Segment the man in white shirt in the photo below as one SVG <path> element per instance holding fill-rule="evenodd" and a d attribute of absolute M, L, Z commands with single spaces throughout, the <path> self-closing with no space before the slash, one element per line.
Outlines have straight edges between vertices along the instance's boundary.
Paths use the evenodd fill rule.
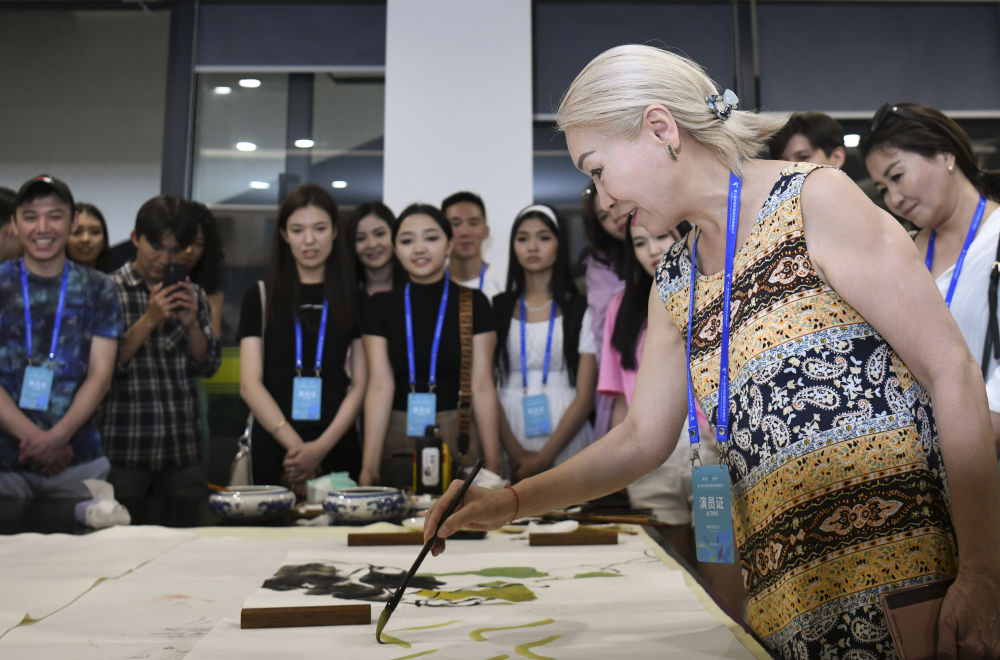
<path fill-rule="evenodd" d="M 481 290 L 490 299 L 498 293 L 504 290 L 503 275 L 495 272 L 484 260 L 482 254 L 482 245 L 490 232 L 482 199 L 473 192 L 461 191 L 448 196 L 441 204 L 441 209 L 453 227 L 453 245 L 449 264 L 450 278 L 460 285 Z"/>

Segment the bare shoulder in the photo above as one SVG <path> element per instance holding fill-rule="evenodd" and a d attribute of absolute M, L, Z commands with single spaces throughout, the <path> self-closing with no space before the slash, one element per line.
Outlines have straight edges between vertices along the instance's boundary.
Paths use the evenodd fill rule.
<path fill-rule="evenodd" d="M 841 170 L 831 167 L 818 167 L 807 174 L 803 183 L 801 196 L 803 208 L 803 213 L 822 213 L 843 204 L 869 206 L 877 210 L 877 208 L 866 195 L 850 177 Z"/>
<path fill-rule="evenodd" d="M 824 280 L 830 282 L 830 268 L 854 261 L 848 256 L 875 249 L 880 250 L 891 249 L 911 241 L 900 224 L 885 211 L 875 205 L 853 180 L 841 171 L 833 168 L 818 168 L 807 176 L 802 186 L 801 203 L 804 232 L 813 266 Z"/>

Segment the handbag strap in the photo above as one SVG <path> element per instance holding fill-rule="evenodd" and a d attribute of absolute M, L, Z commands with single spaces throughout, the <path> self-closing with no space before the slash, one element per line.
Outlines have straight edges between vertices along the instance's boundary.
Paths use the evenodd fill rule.
<path fill-rule="evenodd" d="M 261 307 L 261 363 L 263 366 L 264 358 L 264 333 L 266 326 L 266 288 L 262 279 L 257 281 Z M 244 435 L 246 438 L 246 443 L 249 447 L 251 435 L 250 431 L 254 421 L 252 410 L 248 415 L 246 422 Z"/>
<path fill-rule="evenodd" d="M 458 432 L 457 441 L 459 452 L 462 456 L 467 453 L 470 445 L 471 415 L 471 400 L 472 394 L 471 385 L 473 320 L 473 311 L 472 290 L 462 289 L 459 296 L 459 318 L 461 358 L 460 363 L 460 378 L 457 409 L 458 415 Z"/>
<path fill-rule="evenodd" d="M 259 292 L 261 307 L 261 338 L 262 340 L 261 345 L 262 359 L 263 357 L 263 343 L 264 333 L 266 326 L 266 288 L 263 280 L 258 280 L 257 283 Z"/>
<path fill-rule="evenodd" d="M 982 372 L 985 380 L 991 359 L 1000 359 L 1000 329 L 998 325 L 997 311 L 998 303 L 998 284 L 1000 284 L 1000 239 L 998 239 L 995 261 L 991 264 L 988 293 L 989 319 L 984 344 L 981 366 Z"/>

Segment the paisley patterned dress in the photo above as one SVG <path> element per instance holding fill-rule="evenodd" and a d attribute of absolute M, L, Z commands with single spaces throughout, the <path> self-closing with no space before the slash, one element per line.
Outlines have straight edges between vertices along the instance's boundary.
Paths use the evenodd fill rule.
<path fill-rule="evenodd" d="M 956 574 L 956 547 L 948 510 L 947 482 L 929 397 L 885 340 L 812 269 L 803 231 L 800 194 L 806 175 L 817 166 L 797 163 L 783 172 L 758 216 L 747 241 L 736 253 L 731 311 L 730 368 L 731 389 L 730 440 L 722 450 L 722 462 L 730 467 L 734 523 L 746 593 L 748 623 L 773 651 L 785 658 L 893 658 L 897 656 L 878 600 L 881 592 Z M 710 421 L 717 418 L 723 274 L 697 277 L 691 363 L 694 391 Z M 656 272 L 656 286 L 675 326 L 686 336 L 692 259 L 686 242 L 677 242 L 663 258 Z"/>

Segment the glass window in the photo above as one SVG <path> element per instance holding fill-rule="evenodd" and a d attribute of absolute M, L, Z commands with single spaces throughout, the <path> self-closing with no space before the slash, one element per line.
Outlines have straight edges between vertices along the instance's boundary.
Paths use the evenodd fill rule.
<path fill-rule="evenodd" d="M 288 190 L 306 181 L 329 187 L 339 205 L 347 207 L 382 196 L 384 112 L 384 77 L 339 77 L 334 73 L 224 73 L 199 73 L 197 86 L 192 177 L 192 197 L 211 206 L 276 206 Z"/>

